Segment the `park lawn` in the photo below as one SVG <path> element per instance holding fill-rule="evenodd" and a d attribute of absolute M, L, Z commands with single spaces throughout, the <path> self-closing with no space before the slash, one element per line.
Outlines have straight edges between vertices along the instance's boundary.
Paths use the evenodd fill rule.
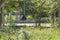
<path fill-rule="evenodd" d="M 42 28 L 42 29 L 40 27 L 20 27 L 20 28 L 9 28 L 9 31 L 11 31 L 11 33 L 9 34 L 9 32 L 0 32 L 0 40 L 8 40 L 10 38 L 11 40 L 60 40 L 60 31 L 58 29 L 55 29 L 55 28 Z M 14 30 L 14 32 L 12 32 Z M 7 30 L 8 30 L 8 29 Z"/>

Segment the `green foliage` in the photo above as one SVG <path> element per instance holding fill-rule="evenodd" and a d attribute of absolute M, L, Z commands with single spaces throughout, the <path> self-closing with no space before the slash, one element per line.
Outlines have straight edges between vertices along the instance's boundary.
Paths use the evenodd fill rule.
<path fill-rule="evenodd" d="M 12 22 L 16 20 L 16 15 L 12 15 L 12 18 L 10 19 L 11 18 L 7 15 L 4 16 L 4 21 L 7 22 L 9 22 L 11 20 Z"/>
<path fill-rule="evenodd" d="M 27 20 L 33 20 L 33 16 L 31 15 L 27 15 L 26 18 L 27 16 Z"/>
<path fill-rule="evenodd" d="M 6 0 L 5 7 L 5 12 L 12 12 L 22 7 L 19 6 L 22 6 L 22 2 L 23 4 L 22 0 L 21 1 L 19 0 L 20 1 L 16 0 L 17 1 L 12 0 L 8 0 L 7 2 Z"/>
<path fill-rule="evenodd" d="M 60 40 L 60 31 L 54 29 L 53 28 L 46 28 L 41 30 L 41 31 L 40 28 L 34 28 L 34 27 L 21 27 L 21 28 L 18 27 L 17 26 L 11 26 L 10 28 L 8 25 L 7 27 L 4 27 L 0 29 L 0 40 Z M 35 15 L 36 12 L 37 16 L 39 16 L 37 17 L 38 19 L 40 19 L 42 13 L 45 13 L 46 12 L 46 14 L 50 15 L 52 12 L 54 12 L 55 9 L 57 9 L 58 6 L 58 4 L 57 4 L 58 3 L 52 0 L 27 0 L 25 2 L 26 5 L 25 5 L 26 9 L 25 10 L 27 14 L 32 14 L 32 15 Z M 23 5 L 24 3 L 23 3 L 24 1 L 23 0 L 16 0 L 15 2 L 14 0 L 8 0 L 8 1 L 7 0 L 4 7 L 5 7 L 5 12 L 7 12 L 10 13 L 9 17 L 7 15 L 5 19 L 7 22 L 8 20 L 15 20 L 16 17 L 15 16 L 14 17 L 11 15 L 13 11 L 16 11 L 18 9 L 24 10 L 24 5 Z M 29 19 L 32 20 L 33 18 L 32 16 L 28 16 L 27 19 Z M 6 20 L 7 18 L 8 20 Z M 39 17 L 39 18 L 38 17 Z M 2 30 L 1 29 L 2 29 Z"/>
<path fill-rule="evenodd" d="M 58 6 L 57 2 L 52 0 L 41 0 L 43 1 L 39 0 L 25 0 L 25 11 L 28 11 L 26 13 L 34 12 L 32 13 L 37 12 L 39 12 L 40 14 L 41 11 L 44 12 L 50 13 L 54 11 L 52 10 L 55 10 Z M 11 11 L 15 11 L 17 9 L 21 9 L 21 7 L 24 11 L 24 0 L 15 0 L 17 1 L 12 0 L 8 0 L 5 4 L 5 11 L 10 12 Z M 42 10 L 43 10 L 44 11 L 42 11 Z"/>
<path fill-rule="evenodd" d="M 6 13 L 9 13 L 9 17 L 12 22 L 12 19 L 15 20 L 12 18 L 12 12 L 17 11 L 19 10 L 21 13 L 24 13 L 25 10 L 25 14 L 32 15 L 34 16 L 33 18 L 30 16 L 27 17 L 28 20 L 32 20 L 34 18 L 35 19 L 39 22 L 40 22 L 40 19 L 41 19 L 42 15 L 44 14 L 44 16 L 49 16 L 50 17 L 52 13 L 54 13 L 58 7 L 58 2 L 54 0 L 16 0 L 14 1 L 14 0 L 7 0 L 4 6 L 4 10 Z M 45 14 L 47 14 L 45 15 Z M 36 16 L 35 16 L 36 15 Z M 35 17 L 35 18 L 34 17 Z"/>
<path fill-rule="evenodd" d="M 40 30 L 40 28 L 34 28 L 34 27 L 21 27 L 16 29 L 12 27 L 4 27 L 3 29 L 2 28 L 0 29 L 0 40 L 8 40 L 8 39 L 11 39 L 11 40 L 60 40 L 60 31 L 57 30 L 53 28 L 45 28 Z M 15 27 L 15 26 L 14 26 Z M 1 30 L 2 29 L 2 30 Z M 7 30 L 6 30 L 7 29 Z"/>

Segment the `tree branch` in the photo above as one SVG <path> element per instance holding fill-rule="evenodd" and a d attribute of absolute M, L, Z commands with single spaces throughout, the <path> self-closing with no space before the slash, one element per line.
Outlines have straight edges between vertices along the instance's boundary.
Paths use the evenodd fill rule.
<path fill-rule="evenodd" d="M 1 7 L 6 0 L 1 0 L 0 3 L 0 7 Z"/>

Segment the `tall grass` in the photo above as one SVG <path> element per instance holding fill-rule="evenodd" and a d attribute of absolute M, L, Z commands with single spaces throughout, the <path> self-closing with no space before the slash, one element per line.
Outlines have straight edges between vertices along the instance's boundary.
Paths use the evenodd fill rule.
<path fill-rule="evenodd" d="M 16 27 L 14 26 L 14 27 L 9 27 L 9 28 L 8 27 L 2 28 L 2 30 L 0 30 L 0 40 L 60 40 L 60 31 L 56 30 L 54 28 L 45 28 L 40 30 L 40 28 L 39 27 L 36 27 L 36 28 L 35 27 L 18 27 L 17 25 Z M 15 27 L 15 28 L 14 27 Z"/>

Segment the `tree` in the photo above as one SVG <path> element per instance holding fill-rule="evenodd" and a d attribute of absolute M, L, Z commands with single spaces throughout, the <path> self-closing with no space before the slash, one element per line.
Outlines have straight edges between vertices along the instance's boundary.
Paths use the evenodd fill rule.
<path fill-rule="evenodd" d="M 58 7 L 58 3 L 56 1 L 52 0 L 35 0 L 31 2 L 34 4 L 33 9 L 36 10 L 37 13 L 36 13 L 38 21 L 39 23 L 40 21 L 42 12 L 43 13 L 47 13 L 47 15 L 51 18 L 51 13 L 52 15 L 54 11 L 55 13 L 55 11 Z M 49 20 L 51 21 L 52 19 Z"/>
<path fill-rule="evenodd" d="M 2 11 L 3 11 L 2 7 L 5 1 L 6 0 L 0 0 L 0 27 L 2 23 Z"/>
<path fill-rule="evenodd" d="M 59 15 L 58 16 L 60 17 L 60 0 L 54 0 L 58 2 L 58 11 Z M 58 23 L 59 25 L 58 25 L 60 28 L 60 18 L 58 19 Z"/>
<path fill-rule="evenodd" d="M 25 6 L 25 13 L 27 14 L 31 14 L 35 15 L 36 13 L 36 20 L 37 18 L 40 23 L 41 15 L 42 13 L 46 13 L 50 18 L 51 16 L 51 14 L 55 11 L 58 6 L 57 2 L 53 0 L 20 0 L 16 1 L 12 0 L 8 0 L 5 4 L 5 12 L 7 12 L 11 14 L 12 12 L 17 10 L 20 9 L 18 10 L 22 9 L 20 10 L 24 11 L 24 4 Z M 25 5 L 24 3 L 25 1 Z M 10 17 L 11 17 L 11 16 L 10 15 Z"/>

